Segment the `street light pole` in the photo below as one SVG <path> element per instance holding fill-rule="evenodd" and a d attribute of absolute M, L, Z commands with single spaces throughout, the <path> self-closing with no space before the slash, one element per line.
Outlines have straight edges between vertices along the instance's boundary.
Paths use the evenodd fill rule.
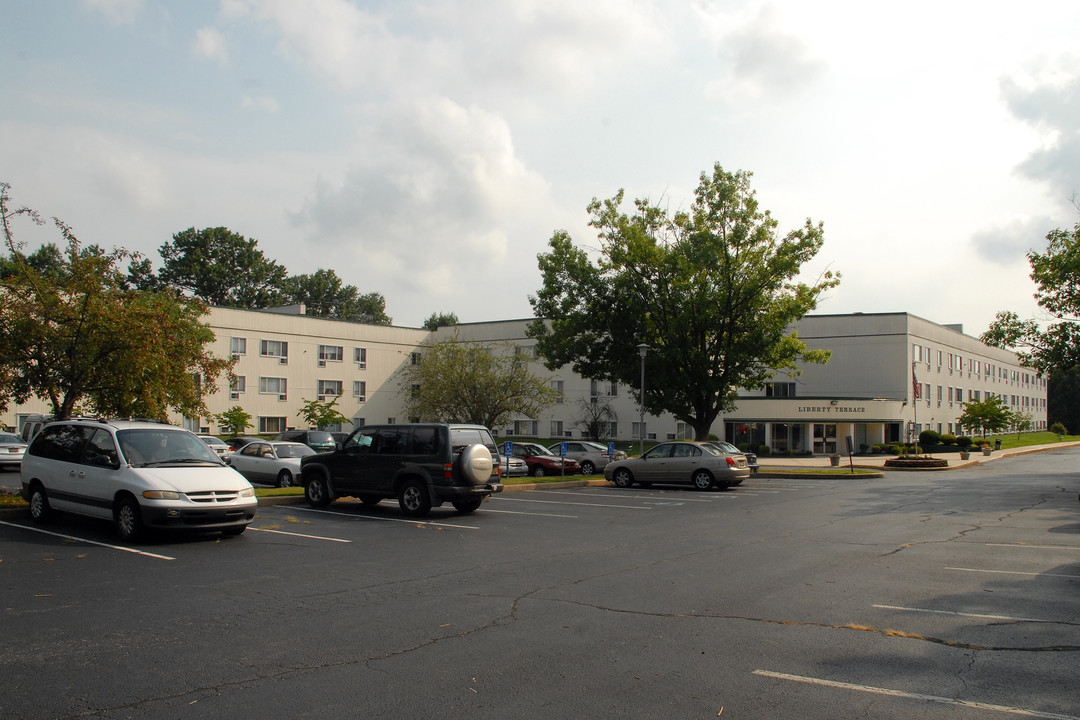
<path fill-rule="evenodd" d="M 644 416 L 645 372 L 645 357 L 650 347 L 648 344 L 642 343 L 637 346 L 641 360 L 641 378 L 640 387 L 639 418 L 639 456 L 643 454 L 644 439 L 645 433 Z"/>

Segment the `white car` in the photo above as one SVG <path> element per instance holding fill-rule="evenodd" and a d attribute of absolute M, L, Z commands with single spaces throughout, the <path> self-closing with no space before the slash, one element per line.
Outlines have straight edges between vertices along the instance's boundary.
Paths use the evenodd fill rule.
<path fill-rule="evenodd" d="M 0 432 L 0 469 L 12 468 L 17 470 L 21 463 L 27 443 L 23 441 L 21 437 L 12 433 Z"/>
<path fill-rule="evenodd" d="M 301 458 L 318 453 L 303 443 L 296 442 L 259 440 L 248 444 L 229 456 L 228 461 L 233 467 L 252 483 L 271 484 L 280 487 L 289 487 L 299 483 Z"/>
<path fill-rule="evenodd" d="M 44 426 L 25 451 L 21 467 L 22 496 L 28 501 L 33 522 L 48 523 L 56 510 L 112 520 L 123 540 L 137 540 L 147 528 L 198 531 L 219 531 L 227 535 L 240 535 L 254 518 L 258 503 L 251 484 L 226 464 L 192 433 L 179 427 L 150 422 L 76 419 L 52 422 Z"/>
<path fill-rule="evenodd" d="M 223 458 L 233 452 L 233 448 L 227 443 L 215 436 L 207 435 L 198 435 L 199 439 L 206 443 L 218 456 Z"/>

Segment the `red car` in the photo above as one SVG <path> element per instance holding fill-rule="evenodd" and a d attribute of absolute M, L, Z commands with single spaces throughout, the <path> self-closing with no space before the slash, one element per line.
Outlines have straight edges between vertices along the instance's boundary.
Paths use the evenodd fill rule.
<path fill-rule="evenodd" d="M 550 475 L 574 475 L 580 473 L 580 466 L 577 461 L 569 458 L 564 459 L 554 454 L 548 449 L 537 443 L 519 442 L 513 442 L 513 456 L 520 458 L 525 461 L 530 476 L 538 477 Z"/>

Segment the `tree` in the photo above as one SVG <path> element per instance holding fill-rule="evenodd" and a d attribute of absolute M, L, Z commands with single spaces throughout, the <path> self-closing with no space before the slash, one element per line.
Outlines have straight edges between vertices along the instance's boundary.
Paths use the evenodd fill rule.
<path fill-rule="evenodd" d="M 1055 229 L 1047 234 L 1048 246 L 1045 253 L 1030 251 L 1027 255 L 1031 269 L 1030 277 L 1037 285 L 1035 297 L 1038 305 L 1048 313 L 1052 321 L 1045 325 L 1032 319 L 1022 321 L 1016 312 L 1008 311 L 998 312 L 994 322 L 980 338 L 987 345 L 1015 350 L 1023 364 L 1041 373 L 1067 370 L 1080 365 L 1080 221 L 1071 230 Z"/>
<path fill-rule="evenodd" d="M 549 252 L 538 257 L 544 285 L 530 301 L 538 318 L 529 328 L 549 369 L 571 364 L 575 372 L 589 378 L 615 381 L 632 388 L 639 387 L 640 367 L 638 344 L 649 344 L 644 408 L 655 415 L 667 411 L 694 428 L 697 439 L 705 439 L 718 414 L 734 409 L 738 388 L 758 389 L 777 374 L 798 375 L 798 361 L 824 363 L 830 352 L 808 349 L 787 326 L 815 308 L 818 296 L 839 283 L 839 276 L 827 271 L 811 285 L 793 280 L 803 265 L 815 256 L 823 242 L 823 227 L 807 220 L 804 227 L 779 237 L 777 220 L 760 210 L 747 172 L 728 173 L 717 163 L 711 176 L 702 172 L 691 210 L 669 216 L 665 210 L 647 200 L 637 199 L 633 216 L 620 212 L 624 192 L 602 202 L 595 200 L 587 207 L 601 243 L 599 260 L 594 264 L 563 230 L 553 234 Z"/>
<path fill-rule="evenodd" d="M 250 422 L 252 416 L 241 408 L 238 404 L 221 413 L 214 415 L 214 418 L 222 429 L 223 432 L 229 435 L 240 435 L 244 434 L 245 430 L 253 426 Z"/>
<path fill-rule="evenodd" d="M 1050 423 L 1060 422 L 1067 427 L 1080 428 L 1080 366 L 1053 370 L 1048 377 L 1047 390 L 1047 418 Z"/>
<path fill-rule="evenodd" d="M 599 441 L 607 438 L 607 433 L 610 423 L 618 421 L 617 414 L 608 399 L 598 397 L 596 398 L 580 398 L 578 402 L 579 408 L 579 417 L 576 423 L 577 427 L 582 433 L 582 437 L 590 440 Z"/>
<path fill-rule="evenodd" d="M 479 424 L 489 428 L 501 426 L 516 414 L 534 418 L 555 401 L 557 395 L 546 380 L 535 375 L 529 369 L 529 357 L 516 351 L 509 342 L 496 347 L 460 342 L 456 336 L 426 347 L 419 361 L 402 368 L 398 374 L 401 385 L 401 395 L 408 415 L 428 422 L 462 422 Z"/>
<path fill-rule="evenodd" d="M 321 430 L 330 426 L 350 422 L 349 418 L 341 414 L 336 407 L 339 397 L 335 397 L 332 401 L 304 400 L 299 413 L 300 417 L 311 427 Z"/>
<path fill-rule="evenodd" d="M 159 275 L 160 280 L 173 287 L 178 288 L 211 305 L 252 309 L 269 307 L 279 303 L 282 285 L 286 275 L 285 268 L 266 258 L 253 239 L 248 239 L 223 227 L 196 230 L 192 227 L 174 235 L 172 242 L 167 242 L 158 249 L 164 263 Z"/>
<path fill-rule="evenodd" d="M 963 411 L 956 421 L 965 428 L 979 431 L 984 439 L 988 432 L 997 432 L 1009 426 L 1013 421 L 1013 416 L 1000 398 L 991 394 L 981 401 L 969 401 L 963 404 Z"/>
<path fill-rule="evenodd" d="M 356 286 L 344 285 L 333 269 L 319 269 L 312 275 L 298 275 L 285 278 L 282 283 L 282 303 L 287 304 L 304 304 L 308 315 L 384 325 L 389 325 L 393 321 L 385 314 L 385 298 L 376 293 L 361 296 Z"/>
<path fill-rule="evenodd" d="M 1012 427 L 1016 432 L 1019 438 L 1022 432 L 1031 428 L 1033 424 L 1033 418 L 1031 414 L 1020 411 L 1013 411 L 1008 414 L 1008 421 L 1007 425 Z"/>
<path fill-rule="evenodd" d="M 83 248 L 68 226 L 54 217 L 54 223 L 67 244 L 58 261 L 50 249 L 34 254 L 53 258 L 40 270 L 27 261 L 14 237 L 12 221 L 22 215 L 40 224 L 41 218 L 27 207 L 11 210 L 7 184 L 0 184 L 0 204 L 4 241 L 17 270 L 0 281 L 0 410 L 12 400 L 21 404 L 33 395 L 50 401 L 55 418 L 68 418 L 79 408 L 107 415 L 165 418 L 169 409 L 195 418 L 206 411 L 203 395 L 215 392 L 217 378 L 231 368 L 232 361 L 212 356 L 205 348 L 215 338 L 209 326 L 199 321 L 207 309 L 197 301 L 186 302 L 172 293 L 152 293 L 128 289 L 118 266 L 129 255 L 121 249 L 106 253 L 95 246 Z"/>
<path fill-rule="evenodd" d="M 459 321 L 455 313 L 451 312 L 449 313 L 434 313 L 426 319 L 422 327 L 427 330 L 434 331 L 440 327 L 449 326 L 456 326 Z"/>

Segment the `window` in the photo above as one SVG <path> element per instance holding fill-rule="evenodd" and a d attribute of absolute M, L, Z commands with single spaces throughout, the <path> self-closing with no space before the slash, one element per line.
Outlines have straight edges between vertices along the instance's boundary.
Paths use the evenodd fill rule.
<path fill-rule="evenodd" d="M 635 439 L 641 438 L 643 434 L 647 431 L 647 423 L 643 424 L 638 422 L 632 422 L 632 437 Z"/>
<path fill-rule="evenodd" d="M 781 383 L 766 383 L 765 387 L 766 397 L 796 397 L 796 384 L 793 382 L 783 382 Z"/>
<path fill-rule="evenodd" d="M 564 432 L 563 429 L 563 422 L 561 421 L 552 420 L 550 423 L 550 437 L 562 437 Z"/>
<path fill-rule="evenodd" d="M 354 360 L 360 369 L 366 369 L 366 348 L 360 347 L 354 349 Z"/>
<path fill-rule="evenodd" d="M 259 434 L 275 434 L 286 430 L 286 417 L 259 417 Z"/>
<path fill-rule="evenodd" d="M 410 363 L 414 366 L 419 364 L 421 360 L 421 353 L 417 352 L 410 353 Z"/>
<path fill-rule="evenodd" d="M 353 395 L 358 401 L 362 402 L 366 401 L 366 381 L 353 381 Z"/>
<path fill-rule="evenodd" d="M 338 396 L 342 394 L 342 381 L 338 380 L 318 380 L 318 396 Z"/>
<path fill-rule="evenodd" d="M 280 396 L 287 394 L 287 378 L 260 377 L 259 382 L 259 392 L 263 394 L 276 394 Z"/>
<path fill-rule="evenodd" d="M 551 389 L 555 391 L 557 395 L 555 401 L 556 404 L 564 404 L 564 381 L 560 380 L 552 380 L 550 384 Z"/>
<path fill-rule="evenodd" d="M 285 341 L 260 340 L 260 355 L 264 357 L 270 357 L 287 358 L 288 354 L 288 343 Z"/>
<path fill-rule="evenodd" d="M 590 384 L 590 394 L 592 398 L 601 397 L 618 397 L 618 386 L 616 382 L 611 382 L 592 380 Z"/>
<path fill-rule="evenodd" d="M 237 376 L 235 380 L 230 383 L 230 399 L 234 400 L 239 399 L 239 394 L 246 392 L 246 376 Z"/>
<path fill-rule="evenodd" d="M 514 423 L 514 434 L 520 436 L 538 436 L 538 422 L 535 420 L 516 420 Z"/>
<path fill-rule="evenodd" d="M 325 362 L 329 361 L 340 362 L 343 360 L 343 346 L 336 346 L 320 345 L 318 360 Z"/>
<path fill-rule="evenodd" d="M 232 337 L 230 340 L 230 353 L 234 355 L 242 355 L 246 354 L 246 338 L 238 337 Z"/>

